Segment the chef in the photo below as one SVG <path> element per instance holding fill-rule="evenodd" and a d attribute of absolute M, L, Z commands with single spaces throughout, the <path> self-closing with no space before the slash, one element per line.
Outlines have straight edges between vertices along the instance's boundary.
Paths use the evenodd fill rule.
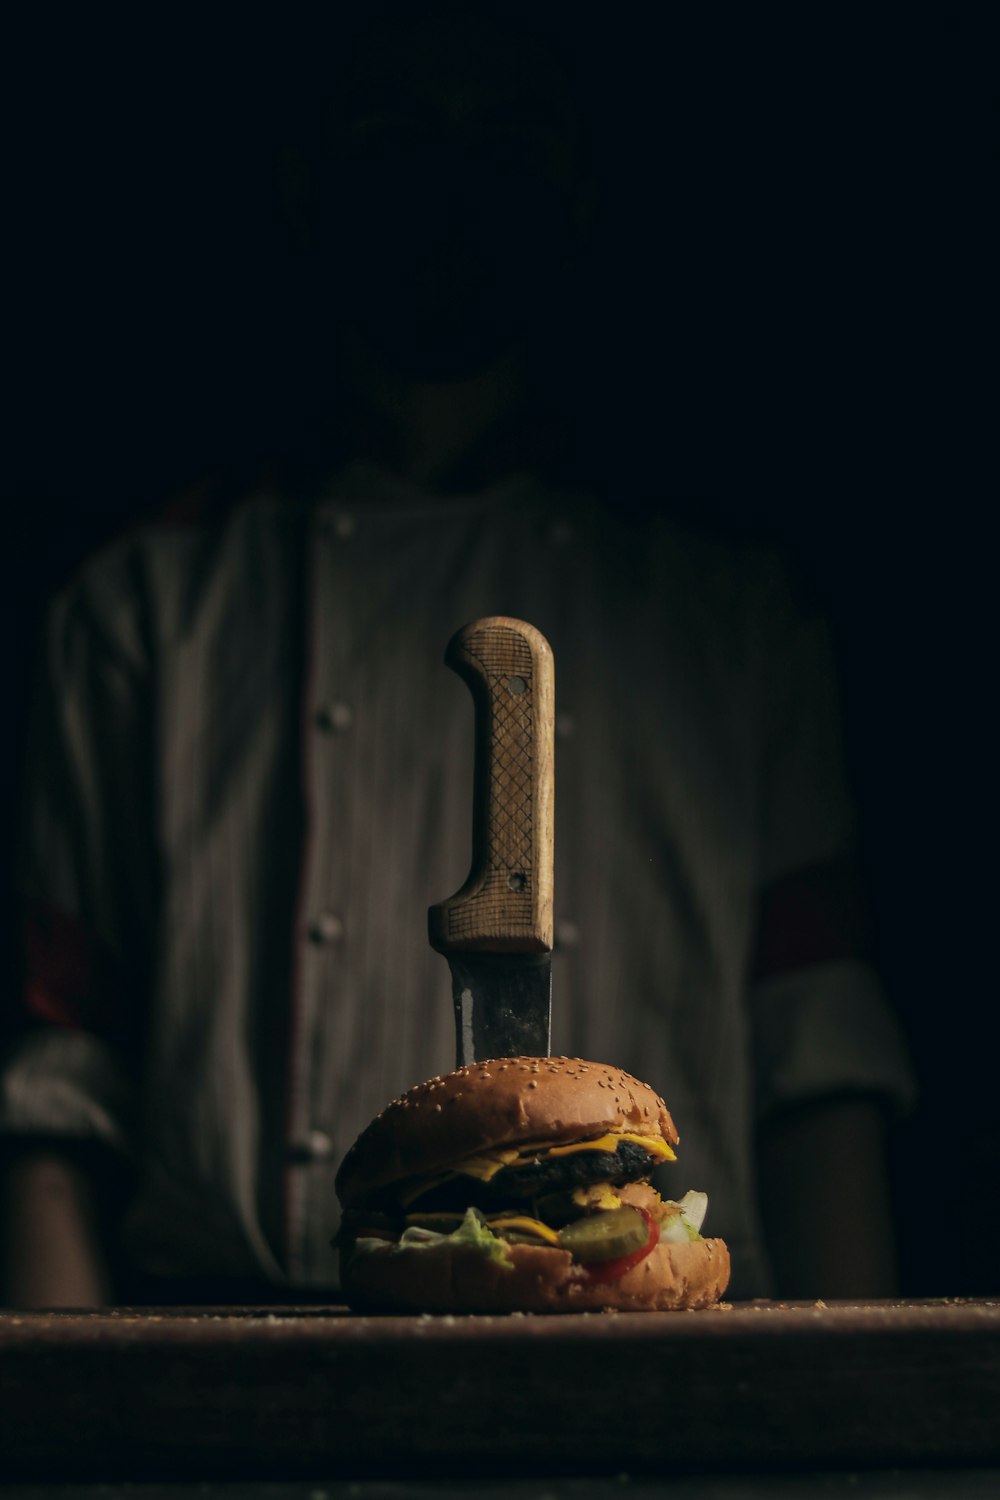
<path fill-rule="evenodd" d="M 893 1290 L 885 1172 L 885 1119 L 911 1097 L 905 1052 L 866 955 L 828 634 L 800 607 L 774 559 L 707 540 L 668 519 L 669 465 L 642 493 L 593 493 L 575 479 L 539 378 L 593 202 L 570 81 L 549 48 L 506 25 L 447 6 L 362 33 L 332 86 L 326 133 L 293 207 L 314 267 L 338 266 L 317 294 L 309 337 L 335 341 L 351 400 L 334 418 L 311 406 L 289 460 L 203 486 L 87 563 L 49 610 L 30 730 L 21 875 L 26 981 L 0 1079 L 7 1300 L 24 1306 L 329 1294 L 336 1282 L 334 1167 L 361 1127 L 393 1094 L 455 1063 L 447 968 L 427 944 L 426 908 L 460 885 L 469 857 L 472 729 L 466 691 L 440 664 L 444 645 L 463 622 L 496 613 L 531 621 L 550 641 L 556 665 L 556 875 L 553 1050 L 621 1065 L 667 1095 L 685 1127 L 670 1189 L 707 1188 L 712 1230 L 731 1246 L 734 1294 L 875 1295 Z"/>

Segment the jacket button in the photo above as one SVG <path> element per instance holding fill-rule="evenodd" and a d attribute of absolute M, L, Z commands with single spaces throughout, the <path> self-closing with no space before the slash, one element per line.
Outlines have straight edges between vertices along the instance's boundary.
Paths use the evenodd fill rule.
<path fill-rule="evenodd" d="M 578 926 L 571 918 L 563 917 L 556 920 L 554 930 L 555 947 L 570 948 L 574 947 L 579 943 L 580 934 Z"/>
<path fill-rule="evenodd" d="M 336 942 L 343 935 L 343 923 L 341 918 L 332 912 L 324 912 L 315 917 L 309 926 L 308 935 L 311 942 L 320 945 Z"/>
<path fill-rule="evenodd" d="M 353 725 L 354 719 L 354 712 L 350 705 L 343 701 L 337 700 L 327 704 L 321 705 L 316 712 L 316 722 L 321 729 L 328 733 L 343 733 Z"/>
<path fill-rule="evenodd" d="M 324 534 L 332 541 L 341 543 L 350 541 L 355 536 L 357 529 L 357 523 L 355 517 L 349 513 L 339 511 L 337 514 L 327 519 L 323 527 Z"/>
<path fill-rule="evenodd" d="M 306 1136 L 290 1143 L 287 1154 L 289 1162 L 296 1165 L 306 1165 L 316 1162 L 328 1160 L 333 1154 L 333 1142 L 325 1132 L 315 1129 L 308 1132 Z"/>

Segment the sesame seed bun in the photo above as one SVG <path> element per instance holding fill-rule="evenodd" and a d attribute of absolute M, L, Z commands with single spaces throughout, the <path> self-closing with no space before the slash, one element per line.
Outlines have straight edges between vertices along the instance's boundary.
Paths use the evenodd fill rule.
<path fill-rule="evenodd" d="M 660 1243 L 644 1260 L 613 1282 L 594 1281 L 566 1250 L 522 1245 L 509 1246 L 509 1268 L 469 1247 L 398 1248 L 366 1248 L 343 1257 L 342 1288 L 351 1306 L 361 1312 L 480 1313 L 519 1311 L 538 1313 L 597 1311 L 608 1309 L 643 1312 L 704 1308 L 718 1301 L 729 1282 L 730 1256 L 722 1239 L 707 1239 L 680 1244 Z"/>
<path fill-rule="evenodd" d="M 663 1099 L 651 1088 L 619 1068 L 570 1057 L 516 1057 L 480 1062 L 422 1082 L 389 1104 L 370 1124 L 344 1158 L 336 1178 L 336 1191 L 345 1210 L 363 1202 L 372 1194 L 411 1177 L 447 1169 L 466 1156 L 529 1142 L 566 1143 L 621 1129 L 677 1144 L 679 1137 Z"/>

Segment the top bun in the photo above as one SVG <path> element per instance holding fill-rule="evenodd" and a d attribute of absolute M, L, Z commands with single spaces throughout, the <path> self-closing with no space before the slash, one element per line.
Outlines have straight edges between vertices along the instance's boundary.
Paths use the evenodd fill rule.
<path fill-rule="evenodd" d="M 513 1057 L 479 1062 L 418 1084 L 391 1103 L 369 1124 L 342 1161 L 334 1186 L 344 1208 L 349 1208 L 381 1189 L 414 1176 L 449 1168 L 462 1158 L 485 1151 L 536 1141 L 560 1144 L 619 1129 L 659 1137 L 675 1146 L 679 1138 L 664 1101 L 652 1088 L 616 1067 L 570 1057 Z"/>

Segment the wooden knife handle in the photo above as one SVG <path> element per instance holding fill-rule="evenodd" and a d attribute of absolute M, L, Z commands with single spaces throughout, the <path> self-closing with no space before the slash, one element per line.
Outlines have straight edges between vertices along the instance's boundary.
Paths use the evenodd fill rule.
<path fill-rule="evenodd" d="M 470 685 L 475 705 L 475 752 L 472 869 L 458 893 L 428 910 L 431 946 L 440 951 L 543 953 L 553 948 L 554 683 L 553 655 L 547 641 L 535 627 L 508 617 L 486 617 L 464 627 L 449 642 L 444 661 Z"/>

